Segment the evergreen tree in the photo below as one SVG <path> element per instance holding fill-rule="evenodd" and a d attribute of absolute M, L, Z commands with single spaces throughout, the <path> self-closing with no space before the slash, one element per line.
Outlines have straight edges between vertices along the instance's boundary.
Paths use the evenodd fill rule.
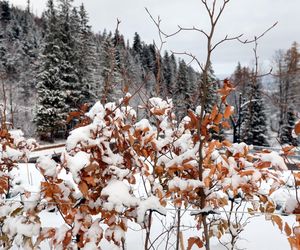
<path fill-rule="evenodd" d="M 188 68 L 186 64 L 182 59 L 179 63 L 178 71 L 177 76 L 176 85 L 174 90 L 173 101 L 175 107 L 175 111 L 179 119 L 182 119 L 186 114 L 187 116 L 187 112 L 191 107 L 191 100 L 192 90 L 190 84 L 188 80 Z"/>
<path fill-rule="evenodd" d="M 139 55 L 137 56 L 141 57 L 143 52 L 143 47 L 141 41 L 141 39 L 138 33 L 136 32 L 135 31 L 133 42 L 133 47 L 132 47 L 134 55 Z"/>
<path fill-rule="evenodd" d="M 112 42 L 115 52 L 115 59 L 116 67 L 117 67 L 120 74 L 124 73 L 123 72 L 126 58 L 124 57 L 126 56 L 124 52 L 125 52 L 125 43 L 123 35 L 122 36 L 119 32 L 119 30 L 115 30 L 115 32 Z"/>
<path fill-rule="evenodd" d="M 242 67 L 240 63 L 240 61 L 231 77 L 231 80 L 235 87 L 236 87 L 236 91 L 232 92 L 228 99 L 229 103 L 234 106 L 236 112 L 235 113 L 231 120 L 233 131 L 233 142 L 241 142 L 241 125 L 243 122 L 243 118 L 247 112 L 247 108 L 242 109 L 241 106 L 244 103 L 248 101 L 249 97 L 251 82 L 252 81 L 251 70 L 247 67 Z"/>
<path fill-rule="evenodd" d="M 120 77 L 116 61 L 115 52 L 115 48 L 113 44 L 113 40 L 111 35 L 110 33 L 105 40 L 102 48 L 103 52 L 102 65 L 102 71 L 103 85 L 101 101 L 104 103 L 113 101 L 120 91 L 120 87 L 119 83 L 120 81 Z"/>
<path fill-rule="evenodd" d="M 8 40 L 7 27 L 11 19 L 11 12 L 10 7 L 7 1 L 1 1 L 0 4 L 0 71 L 3 75 L 4 74 L 6 70 L 5 70 L 7 63 L 8 42 Z"/>
<path fill-rule="evenodd" d="M 38 76 L 37 93 L 37 101 L 35 119 L 38 134 L 42 137 L 47 137 L 52 140 L 56 131 L 65 127 L 65 110 L 66 94 L 63 88 L 64 86 L 62 78 L 61 65 L 61 58 L 62 52 L 60 47 L 58 46 L 60 37 L 58 26 L 57 14 L 54 8 L 53 0 L 48 0 L 47 5 L 47 11 L 45 12 L 46 24 L 46 29 L 44 41 L 43 56 L 42 55 L 41 71 Z"/>
<path fill-rule="evenodd" d="M 206 86 L 207 90 L 206 100 L 205 107 L 204 107 L 207 112 L 209 112 L 212 110 L 213 106 L 217 104 L 219 100 L 218 99 L 217 91 L 218 87 L 218 81 L 215 75 L 214 76 L 214 71 L 211 64 L 210 65 L 208 71 L 207 79 L 208 85 Z M 200 79 L 202 79 L 202 76 L 200 76 Z"/>
<path fill-rule="evenodd" d="M 163 95 L 167 97 L 171 97 L 173 91 L 172 90 L 173 78 L 175 77 L 171 74 L 173 73 L 172 71 L 170 59 L 168 52 L 165 52 L 162 62 L 162 72 L 163 76 L 162 87 L 162 91 Z"/>
<path fill-rule="evenodd" d="M 95 93 L 97 88 L 96 84 L 95 75 L 96 68 L 99 66 L 96 61 L 96 46 L 93 38 L 94 38 L 92 33 L 91 28 L 88 23 L 89 21 L 88 16 L 83 4 L 81 4 L 79 12 L 79 19 L 80 23 L 79 30 L 79 37 L 77 42 L 78 44 L 77 53 L 78 63 L 76 64 L 79 82 L 82 90 L 83 100 L 80 102 L 89 102 L 97 97 Z"/>
<path fill-rule="evenodd" d="M 114 35 L 105 31 L 101 34 L 93 34 L 88 23 L 88 16 L 82 4 L 79 9 L 72 6 L 73 0 L 57 0 L 55 5 L 49 0 L 46 12 L 39 18 L 30 13 L 30 1 L 27 1 L 27 10 L 22 10 L 10 6 L 7 1 L 0 1 L 0 66 L 1 74 L 6 76 L 5 87 L 11 108 L 11 113 L 15 112 L 17 106 L 21 106 L 20 110 L 25 110 L 25 118 L 18 115 L 18 124 L 29 124 L 31 119 L 31 107 L 35 107 L 35 122 L 39 134 L 48 134 L 53 138 L 58 130 L 66 130 L 65 120 L 69 112 L 76 110 L 83 104 L 101 96 L 103 102 L 114 100 L 122 96 L 124 91 L 135 91 L 141 82 L 147 81 L 142 87 L 141 92 L 144 98 L 157 94 L 170 97 L 177 92 L 177 79 L 182 82 L 185 77 L 180 78 L 177 72 L 177 64 L 175 56 L 166 54 L 163 59 L 153 44 L 147 45 L 141 41 L 139 34 L 135 33 L 133 45 L 125 44 L 123 35 L 117 30 Z M 192 68 L 185 65 L 188 91 L 189 99 L 193 99 L 191 90 L 199 77 Z M 139 101 L 136 97 L 133 105 L 140 105 Z M 98 94 L 102 89 L 102 95 Z M 193 104 L 189 102 L 189 108 Z"/>
<path fill-rule="evenodd" d="M 299 82 L 300 70 L 300 54 L 298 51 L 298 43 L 293 43 L 290 49 L 285 53 L 277 53 L 277 75 L 279 91 L 279 128 L 278 135 L 281 143 L 285 143 L 296 144 L 296 141 L 292 138 L 291 131 L 295 124 L 295 116 L 293 110 L 297 110 L 300 106 L 299 98 L 300 92 Z"/>
<path fill-rule="evenodd" d="M 206 100 L 204 108 L 206 112 L 211 112 L 213 108 L 215 105 L 219 106 L 220 100 L 219 96 L 217 92 L 217 91 L 219 87 L 219 81 L 215 75 L 211 63 L 210 66 L 208 70 L 208 82 Z M 219 127 L 219 131 L 215 131 L 214 129 L 210 129 L 209 131 L 211 135 L 211 139 L 222 141 L 225 139 L 224 130 L 220 124 L 219 123 L 218 129 Z M 199 78 L 201 82 L 202 77 L 201 74 Z M 196 89 L 199 86 L 195 86 Z M 191 74 L 193 73 L 192 71 Z"/>
<path fill-rule="evenodd" d="M 296 118 L 294 112 L 290 107 L 288 111 L 287 110 L 286 118 L 283 122 L 283 124 L 281 124 L 279 134 L 280 143 L 283 144 L 288 144 L 296 146 L 298 145 L 297 139 L 293 138 L 292 133 L 295 126 Z"/>
<path fill-rule="evenodd" d="M 261 93 L 261 83 L 253 76 L 253 80 L 249 87 L 249 95 L 247 100 L 242 106 L 243 113 L 242 114 L 242 123 L 241 127 L 242 131 L 242 141 L 248 144 L 252 144 L 258 146 L 268 146 L 267 137 L 267 128 L 265 112 L 264 107 L 264 102 Z"/>
<path fill-rule="evenodd" d="M 127 40 L 127 45 L 125 45 L 125 43 L 124 36 L 120 34 L 118 29 L 116 29 L 113 39 L 113 44 L 115 52 L 115 62 L 117 70 L 118 73 L 116 74 L 118 83 L 117 82 L 118 89 L 126 92 L 128 91 L 131 84 L 131 81 L 133 77 L 134 71 L 132 67 L 132 63 L 130 59 L 131 56 L 129 43 Z"/>
<path fill-rule="evenodd" d="M 7 24 L 11 19 L 11 9 L 9 5 L 8 1 L 4 0 L 6 1 L 1 1 L 0 4 L 0 11 L 1 15 L 0 16 L 0 20 L 2 23 L 6 23 Z"/>
<path fill-rule="evenodd" d="M 60 86 L 65 90 L 66 98 L 66 104 L 64 114 L 65 117 L 67 117 L 68 113 L 72 111 L 76 111 L 80 107 L 83 102 L 84 97 L 82 94 L 80 83 L 78 77 L 78 73 L 76 67 L 77 57 L 77 53 L 76 49 L 77 43 L 76 35 L 78 35 L 73 33 L 78 27 L 78 22 L 74 21 L 77 20 L 71 14 L 72 5 L 71 4 L 73 0 L 59 0 L 58 24 L 59 30 L 59 39 L 57 44 L 60 48 L 61 53 L 60 62 L 60 68 L 62 85 Z"/>
<path fill-rule="evenodd" d="M 142 51 L 142 56 L 141 61 L 145 71 L 148 72 L 152 72 L 154 71 L 155 57 L 155 48 L 153 49 L 152 45 L 144 45 Z"/>
<path fill-rule="evenodd" d="M 36 91 L 32 91 L 35 87 L 36 83 L 35 78 L 31 77 L 37 74 L 37 68 L 38 56 L 40 52 L 40 42 L 39 33 L 35 27 L 34 21 L 30 12 L 26 12 L 22 17 L 21 22 L 21 28 L 22 32 L 20 42 L 21 40 L 22 52 L 22 67 L 27 69 L 21 71 L 20 74 L 21 81 L 20 82 L 20 93 L 24 101 L 24 105 L 26 106 L 30 105 L 30 101 L 34 95 L 35 95 Z"/>

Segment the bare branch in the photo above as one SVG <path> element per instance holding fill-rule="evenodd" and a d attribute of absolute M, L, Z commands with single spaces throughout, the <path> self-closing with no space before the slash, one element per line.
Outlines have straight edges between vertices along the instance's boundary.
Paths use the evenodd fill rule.
<path fill-rule="evenodd" d="M 214 45 L 213 46 L 211 49 L 211 51 L 212 51 L 217 48 L 217 47 L 223 43 L 229 41 L 238 40 L 244 35 L 242 34 L 239 35 L 234 37 L 228 37 L 228 35 L 226 35 L 224 39 L 221 40 Z"/>
<path fill-rule="evenodd" d="M 254 39 L 250 40 L 246 39 L 247 40 L 244 40 L 239 39 L 237 40 L 243 44 L 247 44 L 252 43 L 260 39 L 261 38 L 271 30 L 279 23 L 277 22 L 276 22 L 271 26 L 258 36 L 255 36 Z"/>
<path fill-rule="evenodd" d="M 158 15 L 158 19 L 156 21 L 154 18 L 147 8 L 145 8 L 146 12 L 147 12 L 151 19 L 154 23 L 156 26 L 158 30 L 159 37 L 161 44 L 159 49 L 157 48 L 161 53 L 163 46 L 166 42 L 167 41 L 164 41 L 162 36 L 164 35 L 165 37 L 165 35 L 162 31 L 160 27 L 161 23 L 161 20 L 159 16 Z"/>
<path fill-rule="evenodd" d="M 196 56 L 191 53 L 185 52 L 177 52 L 171 51 L 172 54 L 177 55 L 183 55 L 188 56 L 193 59 L 187 64 L 191 64 L 194 60 L 202 71 L 204 70 L 204 69 L 200 62 L 197 58 Z"/>

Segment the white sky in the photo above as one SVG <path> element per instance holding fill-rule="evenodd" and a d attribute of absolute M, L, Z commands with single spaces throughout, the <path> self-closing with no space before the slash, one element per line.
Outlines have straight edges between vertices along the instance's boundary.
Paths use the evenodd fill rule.
<path fill-rule="evenodd" d="M 185 27 L 190 27 L 195 26 L 205 30 L 208 26 L 208 19 L 200 0 L 74 0 L 74 4 L 77 5 L 84 3 L 90 17 L 90 22 L 94 31 L 113 30 L 116 28 L 116 19 L 119 18 L 122 22 L 119 28 L 121 33 L 132 42 L 134 32 L 138 32 L 144 41 L 150 43 L 154 40 L 159 44 L 158 33 L 156 27 L 150 19 L 144 8 L 147 7 L 154 17 L 160 16 L 162 20 L 162 27 L 168 34 L 176 31 L 178 25 Z M 293 41 L 300 42 L 300 0 L 231 0 L 228 5 L 223 15 L 217 28 L 216 40 L 222 38 L 227 34 L 230 36 L 241 34 L 250 39 L 261 33 L 277 21 L 278 25 L 260 40 L 258 49 L 260 62 L 262 67 L 261 71 L 268 71 L 270 67 L 270 62 L 276 50 L 289 48 Z M 213 57 L 213 66 L 217 75 L 231 74 L 239 61 L 243 64 L 251 65 L 254 59 L 252 45 L 248 46 L 242 45 L 237 42 L 230 42 L 219 47 Z M 194 54 L 202 61 L 205 57 L 205 48 L 204 40 L 200 33 L 194 32 L 186 32 L 175 37 L 168 39 L 163 49 L 172 50 L 178 52 L 190 52 Z M 45 8 L 46 0 L 31 0 L 32 12 L 40 14 Z M 27 0 L 9 0 L 14 6 L 25 6 Z"/>

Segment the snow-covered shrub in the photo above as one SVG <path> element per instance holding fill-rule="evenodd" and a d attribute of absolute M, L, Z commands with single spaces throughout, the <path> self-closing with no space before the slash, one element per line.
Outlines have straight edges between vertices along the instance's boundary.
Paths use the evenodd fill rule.
<path fill-rule="evenodd" d="M 2 232 L 6 235 L 1 243 L 7 246 L 14 244 L 28 248 L 37 247 L 46 239 L 54 249 L 98 249 L 105 239 L 121 247 L 125 246 L 129 220 L 145 231 L 145 248 L 149 247 L 151 235 L 151 223 L 155 213 L 166 215 L 170 213 L 177 218 L 172 226 L 166 229 L 176 234 L 180 233 L 180 216 L 190 209 L 194 210 L 190 215 L 194 220 L 194 226 L 199 230 L 198 234 L 187 240 L 189 247 L 205 245 L 208 237 L 216 237 L 227 247 L 235 245 L 248 220 L 238 220 L 236 211 L 245 212 L 245 205 L 250 217 L 256 213 L 274 213 L 276 206 L 271 194 L 282 186 L 281 171 L 286 169 L 285 162 L 279 154 L 265 151 L 254 154 L 250 153 L 251 147 L 242 142 L 233 144 L 226 140 L 220 141 L 212 139 L 212 130 L 217 132 L 221 127 L 228 127 L 228 120 L 233 111 L 232 107 L 226 103 L 226 97 L 233 88 L 228 81 L 220 91 L 222 96 L 220 104 L 213 107 L 211 112 L 204 112 L 201 107 L 197 107 L 195 112 L 189 109 L 187 116 L 179 122 L 174 114 L 172 101 L 159 98 L 150 98 L 143 108 L 148 110 L 148 117 L 137 121 L 136 110 L 129 106 L 130 94 L 117 102 L 103 105 L 98 101 L 85 115 L 84 122 L 72 131 L 66 142 L 66 149 L 58 163 L 46 156 L 39 158 L 35 166 L 44 177 L 40 193 L 28 195 L 25 190 L 13 188 L 14 192 L 25 192 L 22 198 L 30 202 L 8 204 L 3 201 L 1 208 L 1 217 L 4 221 Z M 10 192 L 6 181 L 11 179 L 9 173 L 19 160 L 28 153 L 34 143 L 23 139 L 13 139 L 4 132 L 1 143 L 1 167 L 2 172 L 1 189 L 4 198 Z M 40 227 L 39 212 L 55 208 L 64 221 L 63 225 L 51 227 Z M 71 180 L 65 180 L 61 174 L 62 171 L 69 173 Z M 271 220 L 277 224 L 281 224 L 277 216 L 271 216 Z M 277 168 L 277 172 L 271 171 L 270 167 Z"/>
<path fill-rule="evenodd" d="M 190 208 L 194 209 L 193 216 L 201 237 L 196 241 L 205 244 L 207 234 L 221 238 L 229 233 L 236 244 L 240 232 L 244 229 L 245 223 L 236 223 L 231 210 L 240 208 L 242 203 L 249 202 L 248 208 L 251 213 L 260 212 L 273 212 L 276 206 L 269 195 L 280 187 L 280 174 L 268 170 L 272 165 L 280 170 L 286 169 L 285 163 L 279 155 L 275 157 L 281 161 L 273 161 L 275 155 L 268 152 L 262 152 L 256 155 L 250 154 L 250 147 L 244 143 L 232 144 L 228 141 L 212 140 L 211 129 L 218 131 L 220 125 L 226 127 L 233 110 L 225 101 L 232 88 L 229 82 L 225 82 L 224 87 L 221 91 L 223 109 L 215 106 L 210 113 L 204 113 L 199 106 L 197 112 L 189 111 L 187 116 L 181 121 L 177 121 L 173 111 L 172 101 L 152 97 L 143 108 L 148 109 L 149 117 L 136 121 L 136 111 L 128 105 L 131 97 L 128 93 L 120 102 L 103 104 L 97 102 L 86 115 L 90 123 L 73 130 L 66 142 L 66 151 L 62 156 L 60 165 L 49 159 L 43 158 L 38 161 L 37 166 L 46 178 L 42 185 L 42 196 L 49 204 L 55 204 L 66 223 L 66 227 L 43 230 L 39 239 L 51 238 L 55 235 L 65 235 L 51 241 L 54 247 L 62 246 L 63 248 L 74 247 L 100 246 L 103 238 L 122 247 L 125 243 L 129 220 L 138 224 L 146 231 L 145 245 L 150 236 L 153 213 L 157 212 L 163 215 L 167 213 L 167 207 L 174 207 L 177 212 Z M 63 168 L 72 174 L 73 182 L 67 182 L 59 178 L 58 172 Z M 218 216 L 219 212 L 229 206 L 231 208 L 227 217 Z M 260 188 L 268 182 L 269 188 Z M 98 228 L 97 234 L 93 228 Z"/>
<path fill-rule="evenodd" d="M 25 161 L 30 151 L 36 147 L 36 143 L 33 139 L 25 140 L 21 132 L 15 133 L 12 131 L 11 133 L 4 129 L 0 129 L 0 222 L 1 220 L 0 229 L 0 246 L 5 249 L 9 249 L 14 244 L 25 249 L 31 249 L 33 245 L 33 237 L 39 236 L 40 224 L 38 216 L 35 212 L 36 203 L 34 202 L 40 198 L 35 195 L 28 194 L 27 197 L 23 197 L 24 204 L 15 201 L 15 199 L 19 199 L 26 191 L 24 188 L 18 185 L 18 177 L 16 174 L 17 163 L 23 160 Z"/>
<path fill-rule="evenodd" d="M 148 178 L 153 171 L 145 161 L 153 162 L 155 145 L 148 143 L 158 136 L 156 129 L 147 119 L 136 122 L 136 111 L 127 104 L 131 96 L 129 94 L 117 103 L 109 103 L 103 106 L 100 102 L 96 103 L 86 115 L 90 118 L 91 123 L 85 126 L 74 129 L 66 141 L 66 151 L 62 156 L 61 165 L 57 166 L 52 160 L 43 158 L 39 160 L 37 165 L 47 179 L 42 185 L 42 197 L 50 203 L 56 204 L 67 225 L 75 225 L 65 231 L 63 240 L 51 241 L 55 248 L 62 244 L 64 249 L 75 245 L 79 247 L 98 246 L 103 237 L 117 245 L 121 245 L 125 240 L 128 219 L 143 225 L 147 211 L 154 210 L 162 214 L 166 214 L 162 199 L 156 196 L 157 192 L 149 186 L 142 195 L 137 192 L 137 179 Z M 156 97 L 156 105 L 150 104 L 152 108 L 151 112 L 156 113 L 161 117 L 170 109 L 168 103 Z M 57 177 L 62 166 L 72 174 L 74 182 L 72 186 Z M 53 228 L 46 231 L 40 239 L 54 236 L 48 232 L 59 232 L 62 228 Z M 162 148 L 171 141 L 171 135 L 164 139 L 168 142 L 160 141 Z M 81 191 L 76 193 L 74 186 Z M 167 123 L 166 119 L 161 119 L 163 123 Z M 168 131 L 163 126 L 162 131 Z"/>

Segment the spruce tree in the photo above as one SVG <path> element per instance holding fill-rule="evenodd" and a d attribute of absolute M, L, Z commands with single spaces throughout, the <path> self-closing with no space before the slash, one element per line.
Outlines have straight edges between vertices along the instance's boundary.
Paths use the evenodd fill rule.
<path fill-rule="evenodd" d="M 64 88 L 62 77 L 61 66 L 62 58 L 61 60 L 62 52 L 59 45 L 60 33 L 56 11 L 54 8 L 53 0 L 48 0 L 47 5 L 47 10 L 44 15 L 46 19 L 46 29 L 44 43 L 43 54 L 41 58 L 41 70 L 38 76 L 37 93 L 37 100 L 35 117 L 35 121 L 38 133 L 41 137 L 53 140 L 55 132 L 65 127 L 66 95 Z"/>
<path fill-rule="evenodd" d="M 261 92 L 261 83 L 254 77 L 252 78 L 254 79 L 251 83 L 249 87 L 249 93 L 248 98 L 242 106 L 242 123 L 241 127 L 242 131 L 242 141 L 248 144 L 252 144 L 258 146 L 268 146 L 267 137 L 267 130 L 266 117 L 265 112 L 264 103 Z"/>
<path fill-rule="evenodd" d="M 292 133 L 295 126 L 296 119 L 294 111 L 293 112 L 292 108 L 289 108 L 286 114 L 286 118 L 283 120 L 283 124 L 281 124 L 279 134 L 279 139 L 281 144 L 288 144 L 296 146 L 298 145 L 296 138 L 293 138 Z"/>
<path fill-rule="evenodd" d="M 101 102 L 104 103 L 113 101 L 117 96 L 120 97 L 120 91 L 121 93 L 120 84 L 120 76 L 117 65 L 116 61 L 115 50 L 113 43 L 112 35 L 110 33 L 105 40 L 102 48 L 103 52 L 102 65 L 102 73 L 101 73 L 103 81 L 103 85 L 101 97 Z"/>
<path fill-rule="evenodd" d="M 300 70 L 300 54 L 298 50 L 298 43 L 293 43 L 290 49 L 289 49 L 284 53 L 281 51 L 277 53 L 276 64 L 277 62 L 277 72 L 279 103 L 279 129 L 278 133 L 279 139 L 281 143 L 286 143 L 295 145 L 297 143 L 295 139 L 291 136 L 292 128 L 295 124 L 295 117 L 294 110 L 298 110 L 300 106 L 299 98 L 300 92 L 299 82 Z"/>
<path fill-rule="evenodd" d="M 142 42 L 141 44 L 141 39 L 138 33 L 136 32 L 135 31 L 133 42 L 133 47 L 132 47 L 134 55 L 140 57 L 142 57 L 143 49 Z"/>
<path fill-rule="evenodd" d="M 66 104 L 64 114 L 65 117 L 67 117 L 68 113 L 76 110 L 80 107 L 83 102 L 84 97 L 83 97 L 76 67 L 77 57 L 76 45 L 77 41 L 75 31 L 78 26 L 78 24 L 74 17 L 72 18 L 71 12 L 72 6 L 71 4 L 73 0 L 59 0 L 58 24 L 59 30 L 59 38 L 57 46 L 61 47 L 60 48 L 61 54 L 60 68 L 61 74 L 62 87 L 65 91 L 66 97 Z"/>
<path fill-rule="evenodd" d="M 172 74 L 171 64 L 170 59 L 168 52 L 165 52 L 164 57 L 163 55 L 162 65 L 163 81 L 162 83 L 163 95 L 167 97 L 171 97 L 173 91 L 172 90 L 173 79 L 174 77 Z"/>
<path fill-rule="evenodd" d="M 235 70 L 230 79 L 236 88 L 236 92 L 235 90 L 228 98 L 229 103 L 234 106 L 236 112 L 235 112 L 233 116 L 231 116 L 231 121 L 233 129 L 233 142 L 240 142 L 241 140 L 241 125 L 243 122 L 243 117 L 245 112 L 247 112 L 246 108 L 242 109 L 241 110 L 241 105 L 248 100 L 248 95 L 250 92 L 251 81 L 252 79 L 251 74 L 251 70 L 247 67 L 243 67 L 239 62 Z"/>
<path fill-rule="evenodd" d="M 187 111 L 191 108 L 191 99 L 192 91 L 188 77 L 188 68 L 186 64 L 182 59 L 180 62 L 179 60 L 179 65 L 177 75 L 176 84 L 174 89 L 173 102 L 175 107 L 175 111 L 180 121 L 183 117 L 187 115 Z"/>
<path fill-rule="evenodd" d="M 219 85 L 219 81 L 215 75 L 211 63 L 210 66 L 208 70 L 208 76 L 207 74 L 208 80 L 208 86 L 206 86 L 207 90 L 206 100 L 204 108 L 206 112 L 211 112 L 215 104 L 218 108 L 220 101 L 221 101 L 217 92 Z M 223 141 L 225 137 L 224 132 L 224 130 L 221 125 L 218 126 L 219 130 L 220 131 L 215 131 L 214 129 L 210 129 L 209 131 L 211 135 L 211 139 L 220 140 L 218 141 Z M 199 77 L 200 81 L 202 80 L 201 74 Z"/>
<path fill-rule="evenodd" d="M 77 53 L 77 58 L 78 60 L 76 65 L 77 69 L 78 79 L 82 90 L 82 94 L 83 98 L 80 103 L 90 102 L 97 98 L 96 91 L 97 87 L 96 84 L 95 73 L 96 69 L 99 65 L 97 64 L 96 53 L 96 47 L 93 34 L 92 35 L 91 27 L 88 23 L 89 21 L 88 16 L 83 4 L 81 4 L 79 12 L 79 32 L 77 44 L 78 44 Z"/>
<path fill-rule="evenodd" d="M 5 0 L 0 2 L 0 21 L 7 24 L 11 19 L 11 9 L 9 5 L 8 1 Z"/>
<path fill-rule="evenodd" d="M 6 73 L 6 69 L 8 56 L 7 57 L 8 51 L 9 38 L 8 31 L 8 26 L 10 22 L 11 18 L 11 10 L 9 5 L 7 1 L 1 1 L 0 4 L 0 71 L 3 75 L 4 74 Z"/>
<path fill-rule="evenodd" d="M 208 84 L 206 87 L 207 91 L 205 107 L 204 107 L 207 112 L 210 112 L 212 109 L 214 105 L 218 104 L 218 94 L 217 96 L 218 82 L 217 78 L 214 74 L 214 71 L 211 64 L 210 65 L 208 71 L 207 80 Z M 202 76 L 200 76 L 200 79 L 202 79 Z"/>
<path fill-rule="evenodd" d="M 153 72 L 154 68 L 155 58 L 155 53 L 152 52 L 156 49 L 151 47 L 153 46 L 151 45 L 144 45 L 142 49 L 142 56 L 141 60 L 142 64 L 143 67 L 146 72 Z"/>

